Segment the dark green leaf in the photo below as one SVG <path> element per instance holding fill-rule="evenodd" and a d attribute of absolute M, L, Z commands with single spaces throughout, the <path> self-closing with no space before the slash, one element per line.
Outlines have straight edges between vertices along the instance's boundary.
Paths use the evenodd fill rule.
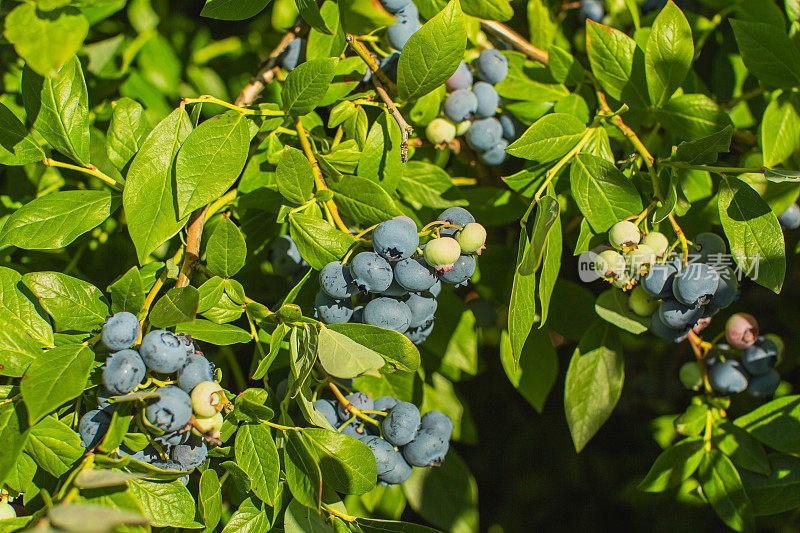
<path fill-rule="evenodd" d="M 42 160 L 45 156 L 44 152 L 19 119 L 4 104 L 0 102 L 0 164 L 11 166 L 23 165 Z"/>
<path fill-rule="evenodd" d="M 279 478 L 280 466 L 277 449 L 268 426 L 261 424 L 244 424 L 237 430 L 235 445 L 236 462 L 248 475 L 252 481 L 252 490 L 261 500 L 270 505 L 274 504 L 279 488 Z"/>
<path fill-rule="evenodd" d="M 248 19 L 260 13 L 272 0 L 207 0 L 200 14 L 202 16 L 222 20 L 231 20 L 235 21 Z"/>
<path fill-rule="evenodd" d="M 392 372 L 396 370 L 407 372 L 415 372 L 420 365 L 420 355 L 418 350 L 411 341 L 403 335 L 394 331 L 365 324 L 352 323 L 331 324 L 329 328 L 348 337 L 357 343 L 368 348 L 382 356 L 387 361 L 384 370 Z"/>
<path fill-rule="evenodd" d="M 739 20 L 730 21 L 744 63 L 748 70 L 760 81 L 766 84 L 781 87 L 790 88 L 800 85 L 800 52 L 784 31 L 776 29 L 774 25 L 758 22 L 750 22 Z"/>
<path fill-rule="evenodd" d="M 354 241 L 353 237 L 335 228 L 326 221 L 306 214 L 293 213 L 288 216 L 291 237 L 296 244 L 302 257 L 315 269 L 319 270 L 329 262 L 339 260 L 343 257 Z"/>
<path fill-rule="evenodd" d="M 194 320 L 199 304 L 199 293 L 198 289 L 192 286 L 184 287 L 173 287 L 155 303 L 149 316 L 149 320 L 152 325 L 158 328 L 166 328 L 180 323 Z"/>
<path fill-rule="evenodd" d="M 683 12 L 670 0 L 665 7 L 660 11 L 654 22 L 646 45 L 645 60 L 648 91 L 652 104 L 657 107 L 661 107 L 681 85 L 690 67 L 694 54 L 694 49 L 691 28 Z"/>
<path fill-rule="evenodd" d="M 282 94 L 283 108 L 287 114 L 295 116 L 306 115 L 314 109 L 325 95 L 329 85 L 334 77 L 337 62 L 337 58 L 325 58 L 308 61 L 300 65 L 290 72 L 285 81 Z"/>
<path fill-rule="evenodd" d="M 278 189 L 282 196 L 292 203 L 301 205 L 313 198 L 314 182 L 313 174 L 314 170 L 306 157 L 300 150 L 287 146 L 277 165 L 276 178 Z"/>
<path fill-rule="evenodd" d="M 229 218 L 224 217 L 215 227 L 206 247 L 206 261 L 211 272 L 222 277 L 230 277 L 236 274 L 245 264 L 247 252 L 245 239 L 238 227 L 229 219 Z"/>
<path fill-rule="evenodd" d="M 44 308 L 62 329 L 71 329 L 83 332 L 88 332 L 99 328 L 108 315 L 108 307 L 104 300 L 101 291 L 94 286 L 86 282 L 70 276 L 56 272 L 33 272 L 23 275 L 22 281 L 38 298 Z"/>
<path fill-rule="evenodd" d="M 573 197 L 582 212 L 596 232 L 604 232 L 617 222 L 629 216 L 635 216 L 642 211 L 642 201 L 633 182 L 628 178 L 611 163 L 601 158 L 587 154 L 577 154 L 571 167 L 570 182 Z"/>
<path fill-rule="evenodd" d="M 374 462 L 374 456 L 368 446 L 359 440 L 344 434 L 321 428 L 306 428 L 302 433 L 303 441 L 319 465 L 325 484 L 339 492 L 347 494 L 363 494 L 374 488 L 376 481 L 376 472 L 373 466 Z"/>
<path fill-rule="evenodd" d="M 757 439 L 773 449 L 789 454 L 795 454 L 800 453 L 800 395 L 791 395 L 774 400 L 734 420 L 735 425 L 744 429 Z"/>
<path fill-rule="evenodd" d="M 703 440 L 698 438 L 689 438 L 669 447 L 660 454 L 643 481 L 638 485 L 638 489 L 647 492 L 661 492 L 678 485 L 691 476 L 698 467 L 704 455 Z"/>
<path fill-rule="evenodd" d="M 704 495 L 720 518 L 730 527 L 736 531 L 755 531 L 755 525 L 753 507 L 746 493 L 739 475 L 734 466 L 726 456 L 717 450 L 712 450 L 704 454 L 698 470 L 697 478 L 702 488 Z"/>
<path fill-rule="evenodd" d="M 21 392 L 26 404 L 31 425 L 35 424 L 38 420 L 64 403 L 80 395 L 84 390 L 94 358 L 92 351 L 88 348 L 79 344 L 70 344 L 57 347 L 47 351 L 40 357 L 33 361 L 20 385 Z"/>

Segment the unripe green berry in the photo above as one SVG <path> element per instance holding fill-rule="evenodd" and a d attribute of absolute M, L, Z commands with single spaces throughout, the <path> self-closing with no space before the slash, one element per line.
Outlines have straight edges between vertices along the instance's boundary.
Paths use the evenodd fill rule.
<path fill-rule="evenodd" d="M 635 245 L 639 243 L 641 239 L 641 235 L 637 226 L 629 221 L 621 221 L 612 226 L 608 233 L 609 238 L 609 242 L 614 248 L 619 249 L 626 247 Z"/>
<path fill-rule="evenodd" d="M 699 390 L 703 385 L 703 374 L 699 364 L 695 361 L 690 361 L 681 366 L 679 373 L 679 378 L 684 387 L 690 390 Z"/>
<path fill-rule="evenodd" d="M 466 120 L 468 121 L 463 121 L 457 124 L 456 127 L 456 136 L 462 136 L 466 134 L 470 127 L 472 123 L 473 122 Z"/>
<path fill-rule="evenodd" d="M 434 118 L 428 125 L 426 129 L 426 136 L 429 142 L 435 145 L 449 143 L 456 137 L 456 126 L 450 121 L 443 118 Z"/>
<path fill-rule="evenodd" d="M 461 253 L 466 254 L 475 254 L 480 255 L 481 251 L 485 248 L 485 244 L 487 233 L 484 227 L 478 223 L 469 223 L 461 230 L 456 234 L 455 239 L 461 247 Z"/>
<path fill-rule="evenodd" d="M 598 275 L 606 279 L 614 279 L 621 275 L 625 272 L 626 265 L 624 257 L 614 250 L 605 250 L 599 254 L 595 260 L 595 269 Z"/>
<path fill-rule="evenodd" d="M 634 277 L 642 273 L 646 273 L 655 262 L 656 255 L 654 250 L 649 246 L 645 244 L 640 244 L 635 249 L 631 250 L 625 255 L 626 263 L 629 267 L 629 270 Z"/>
<path fill-rule="evenodd" d="M 211 417 L 218 413 L 222 406 L 226 401 L 223 390 L 219 384 L 215 382 L 207 381 L 196 385 L 191 394 L 192 404 L 196 417 Z"/>
<path fill-rule="evenodd" d="M 196 424 L 196 428 L 205 435 L 209 435 L 215 438 L 219 438 L 224 419 L 221 413 L 216 413 L 210 417 L 195 417 Z"/>
<path fill-rule="evenodd" d="M 658 257 L 663 257 L 664 254 L 669 247 L 669 242 L 666 236 L 659 232 L 650 232 L 643 238 L 643 243 L 651 247 Z"/>
<path fill-rule="evenodd" d="M 630 294 L 628 301 L 629 308 L 638 316 L 647 317 L 651 316 L 658 306 L 658 302 L 652 299 L 644 290 L 641 286 L 637 285 L 633 289 Z"/>
<path fill-rule="evenodd" d="M 445 272 L 452 270 L 454 264 L 461 254 L 461 248 L 458 242 L 449 236 L 430 240 L 426 245 L 424 251 L 424 258 L 427 263 L 438 271 Z"/>
<path fill-rule="evenodd" d="M 4 520 L 13 518 L 17 517 L 16 511 L 13 506 L 6 502 L 2 502 L 0 505 L 0 520 Z"/>

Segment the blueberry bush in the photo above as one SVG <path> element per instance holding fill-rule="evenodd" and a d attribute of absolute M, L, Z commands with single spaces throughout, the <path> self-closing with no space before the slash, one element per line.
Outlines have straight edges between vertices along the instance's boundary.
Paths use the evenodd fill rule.
<path fill-rule="evenodd" d="M 584 530 L 790 531 L 800 528 L 800 395 L 792 394 L 798 368 L 800 173 L 800 0 L 226 0 L 0 0 L 0 531 L 374 532 Z"/>

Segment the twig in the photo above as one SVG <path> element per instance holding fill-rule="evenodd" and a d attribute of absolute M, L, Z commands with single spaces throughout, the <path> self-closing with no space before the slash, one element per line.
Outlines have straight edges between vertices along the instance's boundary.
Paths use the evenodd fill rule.
<path fill-rule="evenodd" d="M 346 34 L 346 40 L 355 53 L 366 63 L 368 67 L 380 80 L 381 84 L 385 86 L 391 93 L 396 93 L 396 85 L 386 74 L 380 67 L 375 59 L 358 39 L 357 37 L 351 34 Z"/>
<path fill-rule="evenodd" d="M 694 352 L 702 371 L 705 389 L 709 392 L 713 391 L 708 377 L 708 371 L 704 361 L 707 354 L 702 348 L 702 340 L 694 331 L 690 331 L 687 337 Z"/>
<path fill-rule="evenodd" d="M 101 171 L 95 166 L 90 164 L 85 167 L 70 164 L 58 161 L 45 157 L 42 162 L 45 166 L 55 167 L 73 170 L 93 176 L 103 181 L 113 188 L 118 191 L 122 191 L 123 187 L 118 182 Z"/>
<path fill-rule="evenodd" d="M 373 75 L 371 78 L 377 92 L 385 104 L 389 112 L 395 119 L 401 131 L 401 160 L 403 163 L 407 162 L 408 156 L 408 145 L 409 135 L 415 130 L 407 123 L 382 85 L 377 76 Z"/>
<path fill-rule="evenodd" d="M 193 212 L 190 218 L 187 233 L 187 242 L 176 287 L 184 287 L 189 285 L 191 273 L 193 268 L 192 264 L 199 260 L 199 251 L 202 235 L 203 228 L 209 206 L 206 206 Z"/>
<path fill-rule="evenodd" d="M 534 46 L 519 34 L 504 24 L 495 21 L 485 20 L 481 20 L 481 25 L 492 33 L 496 35 L 533 59 L 545 65 L 549 64 L 549 53 Z"/>
<path fill-rule="evenodd" d="M 235 106 L 245 107 L 250 106 L 256 100 L 267 84 L 273 80 L 277 69 L 275 65 L 277 58 L 288 44 L 304 31 L 305 26 L 303 21 L 299 20 L 290 32 L 287 32 L 279 43 L 272 51 L 259 70 L 251 80 L 240 92 L 235 102 Z"/>

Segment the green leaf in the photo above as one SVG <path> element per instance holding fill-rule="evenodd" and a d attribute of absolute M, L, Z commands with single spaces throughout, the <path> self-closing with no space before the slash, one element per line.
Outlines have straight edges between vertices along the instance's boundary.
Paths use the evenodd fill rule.
<path fill-rule="evenodd" d="M 401 132 L 397 123 L 388 112 L 384 110 L 372 124 L 367 135 L 361 155 L 358 162 L 357 173 L 359 177 L 366 178 L 378 183 L 386 190 L 390 192 L 394 191 L 398 184 L 402 173 L 401 162 Z"/>
<path fill-rule="evenodd" d="M 501 362 L 507 376 L 512 384 L 540 414 L 543 410 L 546 400 L 558 376 L 558 358 L 549 336 L 549 332 L 545 329 L 535 329 L 528 336 L 516 362 L 511 347 L 511 340 L 507 332 L 502 332 L 500 348 Z"/>
<path fill-rule="evenodd" d="M 402 100 L 414 100 L 428 93 L 445 82 L 453 74 L 463 58 L 467 36 L 465 19 L 458 0 L 451 0 L 445 8 L 423 25 L 421 29 L 412 35 L 404 47 L 405 54 L 401 54 L 398 64 L 398 94 Z"/>
<path fill-rule="evenodd" d="M 144 113 L 144 108 L 137 102 L 125 96 L 112 103 L 112 116 L 106 136 L 105 146 L 107 155 L 110 161 L 120 170 L 124 169 L 137 153 L 144 139 L 150 128 Z"/>
<path fill-rule="evenodd" d="M 768 446 L 778 451 L 789 454 L 795 454 L 800 453 L 800 394 L 782 397 L 765 404 L 733 421 L 735 425 L 744 429 L 754 437 Z"/>
<path fill-rule="evenodd" d="M 357 343 L 368 348 L 377 353 L 385 359 L 386 363 L 382 370 L 389 372 L 397 370 L 407 372 L 415 372 L 420 364 L 420 355 L 416 346 L 406 337 L 398 332 L 366 324 L 350 323 L 330 324 L 328 328 L 348 337 Z"/>
<path fill-rule="evenodd" d="M 763 168 L 765 177 L 768 181 L 776 183 L 789 182 L 796 182 L 800 181 L 800 171 L 790 171 L 765 168 Z"/>
<path fill-rule="evenodd" d="M 25 445 L 29 434 L 26 417 L 21 402 L 8 402 L 0 405 L 0 438 L 4 444 L 4 453 L 0 454 L 0 482 L 6 482 L 13 469 L 15 468 Z"/>
<path fill-rule="evenodd" d="M 694 140 L 706 137 L 730 125 L 731 120 L 727 113 L 706 95 L 698 94 L 685 94 L 675 97 L 655 111 L 655 116 L 667 130 L 681 139 Z"/>
<path fill-rule="evenodd" d="M 632 107 L 643 108 L 649 106 L 649 98 L 645 80 L 645 59 L 643 51 L 637 46 L 635 41 L 620 31 L 591 21 L 587 21 L 586 46 L 592 71 L 607 95 L 616 100 L 624 102 Z"/>
<path fill-rule="evenodd" d="M 200 478 L 199 485 L 198 503 L 201 510 L 205 525 L 207 530 L 214 531 L 221 518 L 222 512 L 222 487 L 220 483 L 219 478 L 215 470 L 210 468 L 203 472 Z"/>
<path fill-rule="evenodd" d="M 615 329 L 609 324 L 595 323 L 587 331 L 582 338 L 571 359 L 566 378 L 564 402 L 567 419 L 576 451 L 580 452 L 583 448 L 610 416 L 621 394 L 624 378 L 624 364 L 619 337 Z"/>
<path fill-rule="evenodd" d="M 742 481 L 748 496 L 751 500 L 755 516 L 763 516 L 777 514 L 796 509 L 800 503 L 800 459 L 782 454 L 769 454 L 768 458 L 770 475 L 763 475 L 745 471 L 741 472 Z"/>
<path fill-rule="evenodd" d="M 760 81 L 768 85 L 786 88 L 790 88 L 800 85 L 800 52 L 784 31 L 777 29 L 774 25 L 758 22 L 750 22 L 739 20 L 730 20 L 742 59 L 749 72 Z"/>
<path fill-rule="evenodd" d="M 71 57 L 58 71 L 53 77 L 45 78 L 28 68 L 23 71 L 22 84 L 23 99 L 28 120 L 53 148 L 81 164 L 88 164 L 89 157 L 90 135 L 88 113 L 88 94 L 80 62 L 76 57 Z"/>
<path fill-rule="evenodd" d="M 285 81 L 282 94 L 283 108 L 286 113 L 293 116 L 299 116 L 308 114 L 315 108 L 325 95 L 329 85 L 333 80 L 337 62 L 337 58 L 325 58 L 308 61 L 300 65 L 290 72 Z"/>
<path fill-rule="evenodd" d="M 691 27 L 680 9 L 670 0 L 667 4 L 659 13 L 654 22 L 646 45 L 645 58 L 648 91 L 652 104 L 657 107 L 661 107 L 681 85 L 690 67 L 694 54 L 694 50 Z"/>
<path fill-rule="evenodd" d="M 570 183 L 573 198 L 593 229 L 598 233 L 607 231 L 613 224 L 629 216 L 634 216 L 642 212 L 642 202 L 635 185 L 613 164 L 602 158 L 586 154 L 577 154 L 571 166 Z"/>
<path fill-rule="evenodd" d="M 123 194 L 123 202 L 129 232 L 135 246 L 139 262 L 143 263 L 150 253 L 179 231 L 185 223 L 185 219 L 180 219 L 176 213 L 177 193 L 173 175 L 175 157 L 182 143 L 187 139 L 192 127 L 188 116 L 182 108 L 178 108 L 158 124 L 148 136 L 130 165 Z"/>
<path fill-rule="evenodd" d="M 175 170 L 177 185 L 178 216 L 182 218 L 222 196 L 239 176 L 244 168 L 248 154 L 250 137 L 249 130 L 249 120 L 238 111 L 228 111 L 203 122 L 191 132 L 180 147 L 175 162 Z"/>
<path fill-rule="evenodd" d="M 461 0 L 461 7 L 466 15 L 486 20 L 507 21 L 513 17 L 514 11 L 509 0 Z"/>
<path fill-rule="evenodd" d="M 539 327 L 541 329 L 547 321 L 550 315 L 549 310 L 553 294 L 561 266 L 563 247 L 563 239 L 560 215 L 555 221 L 553 227 L 547 236 L 545 243 L 544 258 L 540 276 L 538 291 L 540 303 L 540 307 L 541 321 Z M 548 197 L 554 199 L 555 193 L 555 189 L 552 183 L 548 187 Z"/>
<path fill-rule="evenodd" d="M 321 13 L 316 0 L 295 0 L 296 6 L 304 20 L 313 28 L 325 34 L 333 34 L 333 30 L 327 24 Z"/>
<path fill-rule="evenodd" d="M 229 218 L 224 217 L 215 227 L 206 247 L 206 258 L 209 270 L 213 273 L 222 277 L 232 277 L 244 266 L 247 253 L 245 239 L 238 227 L 229 219 Z"/>
<path fill-rule="evenodd" d="M 340 12 L 342 29 L 347 33 L 358 35 L 362 35 L 372 31 L 376 28 L 388 26 L 396 22 L 395 18 L 384 9 L 380 4 L 376 4 L 373 0 L 338 0 Z"/>
<path fill-rule="evenodd" d="M 252 482 L 252 491 L 263 501 L 271 506 L 275 503 L 279 488 L 279 480 L 280 466 L 277 449 L 268 426 L 261 424 L 243 424 L 237 431 L 234 449 L 237 463 L 249 476 Z"/>
<path fill-rule="evenodd" d="M 42 160 L 45 156 L 44 151 L 33 138 L 18 117 L 2 103 L 0 103 L 0 164 L 8 166 L 19 166 Z"/>
<path fill-rule="evenodd" d="M 693 474 L 697 469 L 704 455 L 703 446 L 703 440 L 699 438 L 689 438 L 671 446 L 662 452 L 658 457 L 643 481 L 638 485 L 638 489 L 647 492 L 662 492 L 679 485 Z"/>
<path fill-rule="evenodd" d="M 292 495 L 302 504 L 315 510 L 319 510 L 322 492 L 322 478 L 319 466 L 298 433 L 290 430 L 286 435 L 283 458 L 286 481 Z"/>
<path fill-rule="evenodd" d="M 40 419 L 66 402 L 79 396 L 84 390 L 94 359 L 94 355 L 90 349 L 80 344 L 67 344 L 49 350 L 33 361 L 26 371 L 25 379 L 20 384 L 21 392 L 27 408 L 31 425 L 35 424 Z"/>
<path fill-rule="evenodd" d="M 508 329 L 509 333 L 513 360 L 516 363 L 522 355 L 523 348 L 537 318 L 536 313 L 536 277 L 532 275 L 524 276 L 519 272 L 519 266 L 516 266 L 514 275 L 511 298 L 509 305 Z M 519 239 L 517 261 L 517 265 L 521 264 L 531 245 L 529 237 L 526 231 L 521 231 Z"/>
<path fill-rule="evenodd" d="M 240 343 L 248 343 L 252 339 L 250 334 L 246 331 L 236 326 L 229 324 L 219 324 L 206 320 L 196 319 L 195 321 L 181 323 L 176 325 L 175 331 L 188 334 L 194 339 L 210 343 L 217 346 L 225 346 Z"/>
<path fill-rule="evenodd" d="M 183 287 L 173 287 L 154 304 L 149 316 L 149 320 L 152 325 L 157 328 L 166 328 L 180 323 L 194 320 L 199 304 L 199 293 L 198 289 L 192 286 L 187 286 Z"/>
<path fill-rule="evenodd" d="M 453 190 L 454 186 L 449 174 L 439 167 L 422 161 L 409 161 L 403 165 L 402 175 L 397 188 L 404 200 L 417 210 L 422 207 L 443 208 L 466 205 L 466 201 L 446 199 L 441 196 L 448 191 Z"/>
<path fill-rule="evenodd" d="M 85 16 L 77 9 L 69 6 L 44 13 L 38 10 L 35 5 L 25 3 L 19 5 L 5 17 L 5 38 L 14 45 L 16 53 L 25 60 L 27 66 L 43 76 L 52 77 L 80 48 L 89 31 L 89 23 Z"/>
<path fill-rule="evenodd" d="M 355 241 L 352 236 L 335 228 L 328 222 L 310 215 L 299 213 L 292 213 L 288 216 L 291 238 L 296 244 L 301 255 L 315 270 L 319 270 L 326 264 L 332 261 L 340 260 Z"/>
<path fill-rule="evenodd" d="M 336 32 L 332 34 L 312 28 L 309 33 L 308 41 L 306 51 L 307 60 L 317 59 L 331 57 L 338 57 L 345 49 L 347 45 L 345 40 L 343 31 L 339 23 L 340 17 L 339 7 L 336 2 L 329 0 L 325 0 L 320 7 L 320 12 L 323 18 L 327 21 L 326 25 L 331 28 L 336 28 Z"/>
<path fill-rule="evenodd" d="M 703 455 L 698 471 L 697 476 L 705 497 L 723 522 L 736 531 L 755 531 L 755 524 L 753 507 L 746 493 L 739 475 L 734 466 L 725 455 L 716 450 L 712 450 Z"/>
<path fill-rule="evenodd" d="M 546 243 L 550 232 L 559 219 L 560 211 L 560 207 L 557 200 L 551 196 L 544 196 L 539 200 L 531 237 L 531 241 L 523 261 L 518 270 L 521 275 L 529 275 L 533 274 L 538 270 L 544 256 Z"/>
<path fill-rule="evenodd" d="M 800 115 L 797 108 L 797 99 L 791 94 L 780 94 L 770 102 L 763 114 L 761 129 L 761 137 L 763 153 L 763 165 L 768 166 L 776 166 L 788 158 L 800 148 Z"/>
<path fill-rule="evenodd" d="M 53 417 L 46 417 L 30 429 L 28 433 L 28 438 L 25 444 L 25 452 L 30 455 L 40 467 L 56 477 L 66 474 L 85 451 L 81 444 L 80 436 L 66 425 Z"/>
<path fill-rule="evenodd" d="M 322 515 L 315 510 L 305 506 L 295 499 L 289 503 L 284 516 L 284 531 L 287 533 L 334 533 L 334 529 L 325 521 Z"/>
<path fill-rule="evenodd" d="M 342 211 L 344 215 L 356 222 L 367 226 L 373 225 L 402 214 L 395 204 L 391 197 L 380 185 L 368 179 L 355 176 L 345 176 L 338 182 L 329 184 L 334 194 L 334 200 Z"/>
<path fill-rule="evenodd" d="M 729 422 L 723 422 L 718 428 L 722 435 L 714 434 L 716 447 L 731 459 L 736 466 L 764 475 L 770 475 L 769 462 L 762 444 L 743 429 Z"/>
<path fill-rule="evenodd" d="M 338 332 L 326 327 L 319 332 L 319 338 L 318 359 L 325 371 L 333 376 L 344 379 L 354 378 L 362 374 L 376 371 L 384 365 L 383 357 L 371 349 Z"/>
<path fill-rule="evenodd" d="M 348 494 L 363 494 L 373 489 L 376 483 L 376 471 L 373 467 L 374 462 L 374 456 L 368 446 L 359 440 L 344 434 L 321 428 L 305 428 L 301 434 L 305 444 L 319 465 L 325 484 L 338 492 Z"/>
<path fill-rule="evenodd" d="M 150 525 L 154 526 L 197 529 L 203 526 L 194 520 L 195 512 L 195 502 L 189 490 L 178 480 L 167 482 L 156 482 L 141 480 L 133 480 L 128 483 L 129 492 L 136 501 L 143 514 L 149 521 Z"/>
<path fill-rule="evenodd" d="M 98 446 L 98 451 L 107 452 L 117 449 L 123 442 L 127 433 L 129 432 L 132 419 L 132 402 L 119 402 L 113 411 L 111 421 L 106 432 Z"/>
<path fill-rule="evenodd" d="M 12 245 L 29 250 L 47 250 L 59 248 L 70 244 L 77 238 L 106 220 L 111 213 L 112 200 L 110 192 L 104 190 L 88 191 L 61 191 L 39 197 L 24 205 L 10 216 L 0 231 L 0 245 Z"/>
<path fill-rule="evenodd" d="M 298 149 L 288 146 L 284 151 L 277 165 L 276 178 L 278 190 L 285 199 L 294 204 L 302 205 L 313 198 L 314 183 L 313 168 L 303 153 Z"/>
<path fill-rule="evenodd" d="M 779 293 L 783 285 L 786 267 L 783 233 L 776 216 L 759 194 L 746 183 L 737 178 L 723 176 L 720 183 L 719 202 L 719 213 L 723 228 L 731 246 L 731 252 L 736 262 L 747 276 L 763 286 Z"/>
<path fill-rule="evenodd" d="M 136 267 L 132 267 L 125 274 L 107 288 L 112 300 L 111 309 L 112 313 L 116 313 L 120 311 L 127 311 L 137 315 L 144 306 L 146 296 L 141 274 Z"/>
<path fill-rule="evenodd" d="M 557 31 L 558 26 L 550 9 L 549 1 L 545 0 L 530 0 L 527 4 L 527 15 L 529 34 L 529 42 L 535 46 L 542 49 L 547 49 L 552 43 Z"/>
<path fill-rule="evenodd" d="M 561 158 L 576 146 L 586 131 L 586 125 L 573 115 L 561 113 L 552 113 L 544 116 L 527 129 L 522 135 L 507 148 L 506 152 L 517 157 L 540 162 L 554 161 Z"/>
<path fill-rule="evenodd" d="M 266 374 L 275 358 L 277 357 L 282 342 L 284 338 L 289 332 L 290 328 L 282 323 L 280 323 L 273 332 L 270 338 L 270 343 L 269 352 L 266 357 L 260 360 L 256 369 L 253 373 L 253 379 L 261 379 Z"/>
<path fill-rule="evenodd" d="M 367 518 L 357 518 L 356 523 L 364 533 L 437 533 L 440 531 L 421 525 L 412 523 L 390 520 L 386 520 Z"/>
<path fill-rule="evenodd" d="M 673 159 L 693 164 L 709 164 L 717 161 L 719 153 L 726 153 L 730 150 L 730 146 L 734 128 L 731 124 L 723 129 L 708 136 L 691 141 L 685 141 L 680 143 L 677 148 Z"/>
<path fill-rule="evenodd" d="M 627 305 L 628 295 L 617 289 L 608 289 L 598 296 L 595 302 L 595 310 L 599 316 L 608 322 L 620 328 L 635 334 L 639 334 L 648 330 L 650 325 L 650 319 L 635 314 Z"/>
<path fill-rule="evenodd" d="M 89 527 L 94 531 L 112 531 L 117 527 L 143 527 L 148 525 L 148 520 L 138 512 L 130 511 L 105 505 L 99 505 L 84 503 L 64 503 L 56 505 L 49 509 L 48 514 L 50 522 L 61 530 L 68 531 L 85 531 Z"/>
<path fill-rule="evenodd" d="M 207 0 L 200 14 L 201 16 L 220 20 L 236 21 L 248 19 L 260 13 L 272 0 Z"/>
<path fill-rule="evenodd" d="M 222 533 L 231 533 L 269 531 L 270 527 L 270 519 L 260 502 L 253 502 L 251 498 L 246 498 L 239 506 L 224 528 Z"/>
<path fill-rule="evenodd" d="M 34 303 L 19 289 L 23 287 L 20 283 L 22 277 L 18 272 L 6 267 L 0 267 L 0 326 L 0 331 L 7 330 L 12 330 L 30 337 L 43 347 L 54 347 L 53 331 L 49 321 L 41 316 Z"/>
<path fill-rule="evenodd" d="M 70 276 L 56 272 L 33 272 L 23 275 L 22 281 L 39 299 L 42 306 L 53 318 L 58 326 L 63 329 L 70 329 L 82 332 L 88 332 L 99 328 L 108 315 L 108 307 L 104 300 L 101 291 L 94 286 L 86 282 Z"/>

